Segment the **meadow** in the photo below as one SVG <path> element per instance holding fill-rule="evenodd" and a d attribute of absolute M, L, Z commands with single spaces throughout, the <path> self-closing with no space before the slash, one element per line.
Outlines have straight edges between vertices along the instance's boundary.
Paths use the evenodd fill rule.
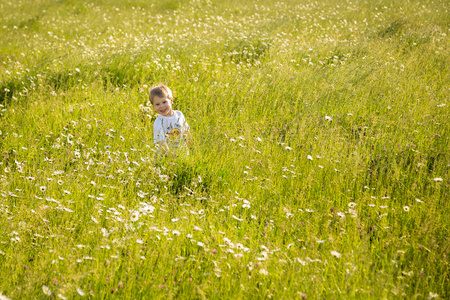
<path fill-rule="evenodd" d="M 284 1 L 140 0 L 25 0 L 0 2 L 0 299 L 170 299 L 449 299 L 450 218 L 450 111 L 450 3 L 445 0 L 288 0 Z M 156 116 L 148 102 L 148 88 L 163 81 L 174 91 L 174 108 L 183 111 L 195 140 L 189 156 L 156 162 L 152 123 Z"/>

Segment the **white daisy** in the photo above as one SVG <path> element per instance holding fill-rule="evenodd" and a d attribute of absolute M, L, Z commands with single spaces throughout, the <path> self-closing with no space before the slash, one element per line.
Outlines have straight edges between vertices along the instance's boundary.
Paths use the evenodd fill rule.
<path fill-rule="evenodd" d="M 335 251 L 331 251 L 331 255 L 336 256 L 334 257 L 340 258 L 341 254 L 339 252 Z"/>
<path fill-rule="evenodd" d="M 50 290 L 47 286 L 44 285 L 43 287 L 42 285 L 42 289 L 45 295 L 50 296 L 52 295 L 50 294 L 52 294 Z"/>
<path fill-rule="evenodd" d="M 260 268 L 259 273 L 263 275 L 268 275 L 269 274 L 267 270 L 263 269 L 261 269 Z"/>
<path fill-rule="evenodd" d="M 135 222 L 135 221 L 139 220 L 139 216 L 140 216 L 138 211 L 134 211 L 133 213 L 132 211 L 131 218 L 130 217 L 131 221 Z"/>
<path fill-rule="evenodd" d="M 81 296 L 85 296 L 85 295 L 84 291 L 80 288 L 77 288 L 77 293 Z"/>

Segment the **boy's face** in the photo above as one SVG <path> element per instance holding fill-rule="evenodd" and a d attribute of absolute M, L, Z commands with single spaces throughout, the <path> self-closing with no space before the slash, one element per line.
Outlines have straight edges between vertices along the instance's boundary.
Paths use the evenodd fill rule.
<path fill-rule="evenodd" d="M 172 105 L 174 101 L 166 96 L 161 97 L 155 96 L 153 100 L 153 106 L 156 112 L 161 115 L 167 117 L 169 117 L 173 115 Z"/>

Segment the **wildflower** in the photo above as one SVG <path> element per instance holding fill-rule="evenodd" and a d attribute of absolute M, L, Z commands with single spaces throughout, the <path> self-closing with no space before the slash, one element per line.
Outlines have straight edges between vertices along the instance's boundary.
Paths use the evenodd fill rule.
<path fill-rule="evenodd" d="M 85 295 L 84 291 L 80 288 L 77 288 L 77 293 L 81 296 L 85 296 Z"/>
<path fill-rule="evenodd" d="M 263 269 L 261 269 L 260 268 L 259 273 L 263 275 L 268 275 L 269 274 L 267 270 Z"/>
<path fill-rule="evenodd" d="M 443 180 L 443 179 L 439 177 L 437 178 L 431 179 L 434 181 L 438 182 L 442 182 Z"/>
<path fill-rule="evenodd" d="M 97 219 L 92 216 L 91 215 L 91 219 L 94 223 L 98 224 L 99 223 Z"/>
<path fill-rule="evenodd" d="M 415 200 L 420 203 L 423 203 L 423 201 L 417 198 Z"/>
<path fill-rule="evenodd" d="M 42 289 L 45 295 L 50 296 L 52 295 L 50 294 L 52 294 L 50 290 L 47 286 L 44 285 L 43 287 L 42 285 Z"/>
<path fill-rule="evenodd" d="M 169 176 L 167 175 L 160 175 L 160 178 L 162 182 L 167 182 L 169 178 Z"/>
<path fill-rule="evenodd" d="M 153 213 L 154 209 L 155 211 L 155 207 L 153 207 L 153 206 L 143 202 L 141 202 L 141 207 L 139 209 L 140 212 L 144 214 L 144 215 Z"/>
<path fill-rule="evenodd" d="M 0 293 L 0 300 L 9 300 L 11 299 L 5 296 Z"/>
<path fill-rule="evenodd" d="M 430 292 L 429 295 L 428 299 L 431 299 L 439 297 L 440 296 L 436 293 L 434 293 Z"/>
<path fill-rule="evenodd" d="M 415 273 L 413 271 L 405 272 L 407 271 L 402 271 L 402 274 L 407 276 L 411 276 Z"/>
<path fill-rule="evenodd" d="M 404 206 L 403 209 L 406 213 L 407 212 L 411 209 L 407 206 Z"/>
<path fill-rule="evenodd" d="M 307 159 L 309 160 L 313 160 L 313 157 L 311 155 L 307 155 Z"/>
<path fill-rule="evenodd" d="M 131 221 L 135 222 L 136 221 L 139 219 L 139 212 L 135 211 L 131 214 Z"/>
<path fill-rule="evenodd" d="M 335 251 L 331 251 L 331 255 L 336 256 L 334 257 L 340 258 L 341 254 L 339 252 Z"/>
<path fill-rule="evenodd" d="M 354 209 L 350 208 L 348 212 L 348 213 L 352 214 L 352 217 L 357 217 L 357 211 Z"/>
<path fill-rule="evenodd" d="M 329 116 L 325 116 L 325 120 L 330 121 L 332 121 L 332 118 Z"/>
<path fill-rule="evenodd" d="M 138 244 L 142 244 L 145 242 L 141 239 L 137 239 L 136 241 Z"/>
<path fill-rule="evenodd" d="M 231 216 L 238 221 L 243 221 L 243 219 L 241 219 L 234 215 Z"/>
<path fill-rule="evenodd" d="M 259 261 L 265 261 L 268 257 L 268 253 L 266 251 L 262 251 L 264 252 L 261 252 L 261 257 L 260 257 L 255 258 Z"/>
<path fill-rule="evenodd" d="M 44 186 L 40 186 L 40 188 L 41 192 L 45 192 L 47 188 Z"/>

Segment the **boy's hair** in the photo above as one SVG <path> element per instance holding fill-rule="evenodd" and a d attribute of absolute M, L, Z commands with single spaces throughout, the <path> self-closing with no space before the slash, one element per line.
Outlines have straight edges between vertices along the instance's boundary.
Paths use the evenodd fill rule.
<path fill-rule="evenodd" d="M 150 87 L 149 95 L 149 99 L 152 105 L 155 97 L 155 96 L 162 97 L 166 97 L 172 100 L 173 99 L 172 95 L 172 91 L 165 85 L 164 84 L 160 84 L 151 88 Z"/>

